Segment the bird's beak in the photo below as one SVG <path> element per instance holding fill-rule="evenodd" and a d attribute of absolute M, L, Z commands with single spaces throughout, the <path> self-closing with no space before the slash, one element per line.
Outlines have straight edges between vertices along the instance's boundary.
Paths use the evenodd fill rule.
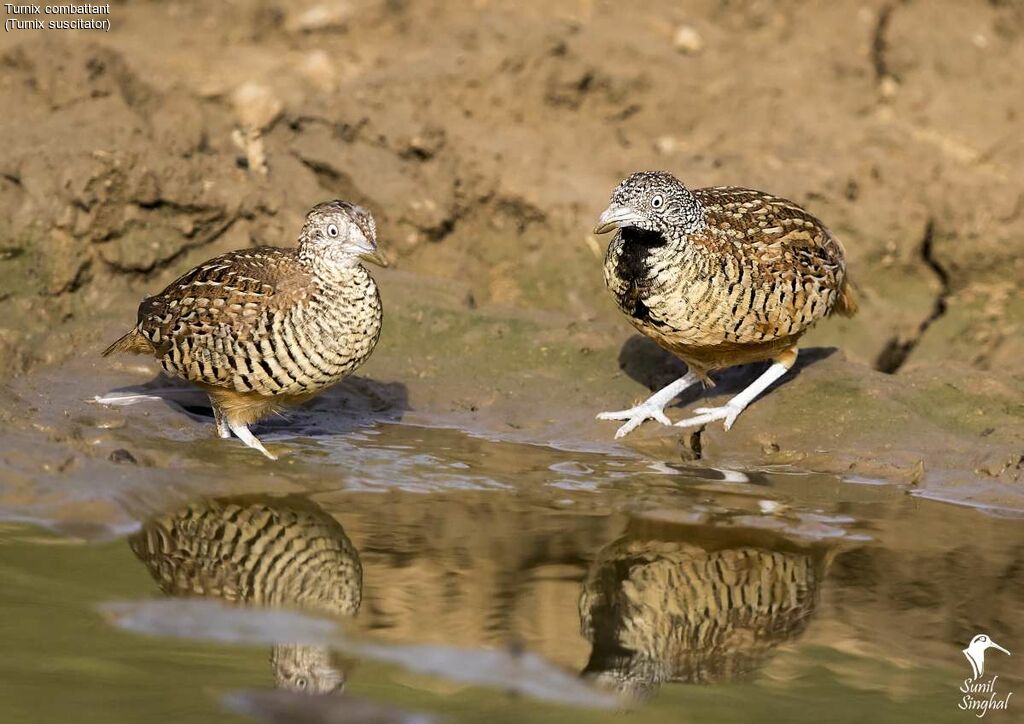
<path fill-rule="evenodd" d="M 374 249 L 370 251 L 364 251 L 358 255 L 360 259 L 380 266 L 385 268 L 389 266 L 389 263 L 383 251 L 379 249 Z"/>
<path fill-rule="evenodd" d="M 600 216 L 597 224 L 594 229 L 594 234 L 603 234 L 613 230 L 613 229 L 631 225 L 637 223 L 640 219 L 634 211 L 627 207 L 615 204 L 611 204 Z"/>
<path fill-rule="evenodd" d="M 990 640 L 989 643 L 988 648 L 994 648 L 1008 655 L 1011 655 L 1009 651 Z"/>

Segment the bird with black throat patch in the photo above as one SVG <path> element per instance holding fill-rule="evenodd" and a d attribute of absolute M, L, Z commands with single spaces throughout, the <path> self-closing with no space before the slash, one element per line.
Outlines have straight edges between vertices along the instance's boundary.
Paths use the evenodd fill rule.
<path fill-rule="evenodd" d="M 697 383 L 714 386 L 709 373 L 728 367 L 767 360 L 772 362 L 766 371 L 723 406 L 697 408 L 694 415 L 673 424 L 690 428 L 722 420 L 727 431 L 751 402 L 791 369 L 797 358 L 797 342 L 817 321 L 834 314 L 852 316 L 858 307 L 848 278 L 843 246 L 819 219 L 792 201 L 757 190 L 729 186 L 689 189 L 669 172 L 635 172 L 617 186 L 594 231 L 597 235 L 615 230 L 604 260 L 604 278 L 617 304 L 635 328 L 686 363 L 689 372 L 632 408 L 599 414 L 598 419 L 625 421 L 615 435 L 619 439 L 650 418 L 672 426 L 663 409 L 682 392 Z"/>
<path fill-rule="evenodd" d="M 248 426 L 287 406 L 303 403 L 350 374 L 367 360 L 379 339 L 383 314 L 377 285 L 361 261 L 388 265 L 377 244 L 375 219 L 366 208 L 337 200 L 318 204 L 306 216 L 296 248 L 259 247 L 228 252 L 194 268 L 139 305 L 137 325 L 103 352 L 103 356 L 123 352 L 155 356 L 166 374 L 192 382 L 208 393 L 219 437 L 237 436 L 244 444 L 276 459 L 250 431 Z"/>

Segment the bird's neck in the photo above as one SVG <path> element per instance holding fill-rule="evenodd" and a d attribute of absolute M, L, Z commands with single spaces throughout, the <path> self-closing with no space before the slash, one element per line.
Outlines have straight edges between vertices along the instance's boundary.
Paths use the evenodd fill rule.
<path fill-rule="evenodd" d="M 620 276 L 626 280 L 638 280 L 646 278 L 649 273 L 652 256 L 657 254 L 668 244 L 668 239 L 659 233 L 629 227 L 625 227 L 619 231 L 618 245 L 620 250 L 616 264 Z"/>
<path fill-rule="evenodd" d="M 614 262 L 619 274 L 624 280 L 635 282 L 649 278 L 655 267 L 676 262 L 683 262 L 692 250 L 685 237 L 671 237 L 659 232 L 644 231 L 629 226 L 620 230 L 618 237 L 609 249 L 609 254 L 614 253 L 617 257 Z"/>
<path fill-rule="evenodd" d="M 300 262 L 312 275 L 316 279 L 327 286 L 345 286 L 362 283 L 369 277 L 369 273 L 360 263 L 357 257 L 345 257 L 339 260 L 333 259 L 320 254 L 312 254 L 300 247 L 298 256 Z"/>

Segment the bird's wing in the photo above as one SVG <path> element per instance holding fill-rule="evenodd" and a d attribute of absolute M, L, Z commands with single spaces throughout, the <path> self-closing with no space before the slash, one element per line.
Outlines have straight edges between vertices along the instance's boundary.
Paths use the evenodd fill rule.
<path fill-rule="evenodd" d="M 138 329 L 152 344 L 158 358 L 163 357 L 180 341 L 188 339 L 191 350 L 214 344 L 218 338 L 227 335 L 236 340 L 244 340 L 251 334 L 264 310 L 278 308 L 299 302 L 308 292 L 308 273 L 300 266 L 293 250 L 264 247 L 229 252 L 208 261 L 181 276 L 160 293 L 144 300 L 138 310 Z"/>
<path fill-rule="evenodd" d="M 842 296 L 846 279 L 844 253 L 841 244 L 817 218 L 793 202 L 756 190 L 731 187 L 699 189 L 694 192 L 704 207 L 708 223 L 705 230 L 691 236 L 690 240 L 735 261 L 747 285 L 764 292 L 770 313 L 764 324 L 796 331 L 831 313 Z"/>

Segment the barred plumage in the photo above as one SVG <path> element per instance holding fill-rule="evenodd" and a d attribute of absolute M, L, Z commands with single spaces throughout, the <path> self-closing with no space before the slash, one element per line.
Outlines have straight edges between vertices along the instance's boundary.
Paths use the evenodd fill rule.
<path fill-rule="evenodd" d="M 285 405 L 303 402 L 351 373 L 369 357 L 381 332 L 382 308 L 377 286 L 359 259 L 385 263 L 376 246 L 376 226 L 366 209 L 336 200 L 316 206 L 308 214 L 296 249 L 258 248 L 229 252 L 194 268 L 140 305 L 137 326 L 103 353 L 122 351 L 155 355 L 166 373 L 196 383 L 209 393 L 221 437 L 235 433 L 246 443 L 272 457 L 246 427 Z"/>
<path fill-rule="evenodd" d="M 685 540 L 672 535 L 650 535 L 637 531 L 603 549 L 587 578 L 579 602 L 582 633 L 593 645 L 586 673 L 633 696 L 645 697 L 663 682 L 713 683 L 748 677 L 767 660 L 778 646 L 801 635 L 817 606 L 819 588 L 827 567 L 828 551 L 783 544 L 777 549 L 747 541 L 721 542 L 721 530 L 710 534 L 711 540 Z"/>
<path fill-rule="evenodd" d="M 846 274 L 844 251 L 840 243 L 817 218 L 791 201 L 759 191 L 732 187 L 718 187 L 690 190 L 666 172 L 634 173 L 617 188 L 596 229 L 598 233 L 619 228 L 608 248 L 604 266 L 605 280 L 618 305 L 636 328 L 687 363 L 689 370 L 685 385 L 676 384 L 673 394 L 656 395 L 642 406 L 617 413 L 604 413 L 603 418 L 629 420 L 619 431 L 624 435 L 649 416 L 669 424 L 661 410 L 680 391 L 697 380 L 711 386 L 710 372 L 724 367 L 770 359 L 779 364 L 768 381 L 759 380 L 750 395 L 734 398 L 733 405 L 706 411 L 684 424 L 702 424 L 713 419 L 725 419 L 727 429 L 745 405 L 794 363 L 798 339 L 819 320 L 834 313 L 852 315 L 857 308 Z"/>
<path fill-rule="evenodd" d="M 276 607 L 293 607 L 340 617 L 355 616 L 361 604 L 362 570 L 359 555 L 338 522 L 308 499 L 235 498 L 194 503 L 177 512 L 152 518 L 129 542 L 133 552 L 144 563 L 165 595 L 219 598 L 234 603 Z M 338 690 L 345 682 L 344 672 L 327 648 L 317 646 L 280 645 L 273 648 L 271 659 L 277 684 L 287 688 L 320 692 Z"/>

